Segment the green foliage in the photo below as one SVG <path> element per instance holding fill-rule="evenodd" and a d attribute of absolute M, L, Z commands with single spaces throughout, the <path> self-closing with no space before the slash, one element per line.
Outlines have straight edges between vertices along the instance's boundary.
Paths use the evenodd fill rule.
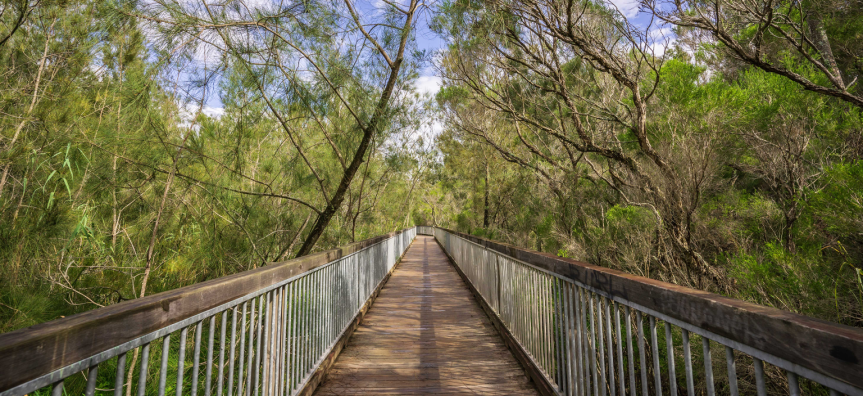
<path fill-rule="evenodd" d="M 308 24 L 301 29 L 287 25 L 297 42 L 315 48 L 328 75 L 348 101 L 342 103 L 320 77 L 310 78 L 301 70 L 286 78 L 281 71 L 248 69 L 225 53 L 215 76 L 211 65 L 203 67 L 194 42 L 173 40 L 184 31 L 164 32 L 151 25 L 144 35 L 143 20 L 131 16 L 148 10 L 135 2 L 79 1 L 39 1 L 16 33 L 0 48 L 0 187 L 0 332 L 10 331 L 90 309 L 164 291 L 292 258 L 342 179 L 343 161 L 351 161 L 362 134 L 345 103 L 364 121 L 370 118 L 380 94 L 380 59 L 336 46 L 332 26 L 345 22 L 323 4 L 305 9 Z M 415 210 L 410 194 L 427 155 L 410 149 L 421 106 L 413 95 L 402 95 L 388 106 L 345 198 L 315 247 L 319 251 L 413 225 L 407 214 Z M 207 106 L 187 100 L 203 92 L 223 103 L 223 114 L 207 117 Z M 397 87 L 409 86 L 420 56 L 406 55 Z M 257 84 L 273 82 L 280 94 L 269 108 Z M 380 43 L 392 51 L 399 35 L 379 36 Z M 0 14 L 1 36 L 14 14 Z M 289 89 L 282 89 L 278 77 L 290 79 Z M 400 16 L 381 15 L 390 23 L 397 23 Z M 287 121 L 284 126 L 273 115 L 274 109 Z"/>

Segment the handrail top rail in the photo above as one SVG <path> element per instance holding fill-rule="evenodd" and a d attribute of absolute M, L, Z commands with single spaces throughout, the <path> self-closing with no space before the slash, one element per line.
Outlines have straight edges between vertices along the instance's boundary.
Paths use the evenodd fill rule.
<path fill-rule="evenodd" d="M 375 245 L 411 229 L 407 228 L 321 252 L 281 262 L 273 262 L 258 268 L 197 283 L 172 290 L 99 308 L 9 332 L 0 335 L 0 374 L 0 391 L 10 388 L 28 380 L 88 358 L 98 353 L 133 340 L 216 307 L 260 290 Z"/>
<path fill-rule="evenodd" d="M 581 283 L 612 298 L 618 297 L 731 340 L 768 353 L 807 368 L 863 389 L 863 329 L 827 321 L 771 307 L 764 306 L 708 292 L 677 285 L 546 253 L 538 252 L 440 227 L 435 227 L 489 249 L 552 273 Z"/>

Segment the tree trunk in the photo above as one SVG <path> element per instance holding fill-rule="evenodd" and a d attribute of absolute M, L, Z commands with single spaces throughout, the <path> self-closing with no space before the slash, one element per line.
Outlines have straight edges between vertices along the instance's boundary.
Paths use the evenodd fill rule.
<path fill-rule="evenodd" d="M 299 257 L 310 253 L 344 200 L 345 195 L 362 162 L 369 147 L 372 138 L 377 132 L 378 127 L 384 116 L 395 87 L 403 60 L 404 52 L 411 26 L 416 5 L 416 0 L 411 2 L 411 11 L 408 15 L 403 30 L 398 55 L 390 67 L 390 74 L 388 80 L 372 116 L 366 127 L 362 128 L 363 136 L 350 164 L 343 174 L 337 190 L 329 201 L 324 211 L 320 213 L 312 229 L 295 257 Z"/>

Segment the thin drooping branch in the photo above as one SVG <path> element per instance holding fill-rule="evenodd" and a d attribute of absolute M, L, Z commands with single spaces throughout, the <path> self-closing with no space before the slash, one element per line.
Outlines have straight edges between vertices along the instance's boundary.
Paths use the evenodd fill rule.
<path fill-rule="evenodd" d="M 390 100 L 399 77 L 409 37 L 414 23 L 413 18 L 417 10 L 418 5 L 417 0 L 412 0 L 401 33 L 401 39 L 397 53 L 391 67 L 388 79 L 379 99 L 371 118 L 364 128 L 360 125 L 363 136 L 350 164 L 343 174 L 338 187 L 324 210 L 318 217 L 312 229 L 297 253 L 296 258 L 310 253 L 332 218 L 336 213 L 341 205 L 347 191 L 362 162 L 373 136 L 378 132 L 379 125 L 383 122 Z"/>

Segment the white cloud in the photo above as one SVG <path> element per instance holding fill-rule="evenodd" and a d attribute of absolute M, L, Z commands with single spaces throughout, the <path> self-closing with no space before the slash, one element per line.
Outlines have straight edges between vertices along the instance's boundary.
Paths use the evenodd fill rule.
<path fill-rule="evenodd" d="M 440 88 L 442 83 L 442 79 L 437 76 L 421 76 L 414 82 L 414 86 L 417 92 L 422 96 L 428 95 L 432 96 L 436 95 Z"/>
<path fill-rule="evenodd" d="M 222 107 L 216 107 L 205 105 L 200 108 L 198 104 L 192 103 L 188 103 L 181 106 L 179 116 L 180 114 L 181 121 L 179 125 L 182 128 L 192 128 L 197 130 L 197 125 L 193 125 L 193 121 L 199 110 L 202 113 L 208 117 L 214 119 L 218 119 L 225 114 L 225 109 Z"/>
<path fill-rule="evenodd" d="M 673 33 L 672 29 L 668 27 L 659 27 L 649 31 L 648 33 L 649 41 L 649 47 L 656 56 L 663 56 L 667 49 L 672 47 L 678 38 Z"/>
<path fill-rule="evenodd" d="M 659 27 L 649 31 L 648 34 L 652 39 L 661 40 L 672 37 L 672 29 L 669 27 Z"/>
<path fill-rule="evenodd" d="M 222 107 L 213 107 L 206 105 L 205 105 L 202 110 L 203 113 L 209 117 L 215 119 L 219 119 L 225 113 L 225 109 Z"/>
<path fill-rule="evenodd" d="M 639 1 L 637 0 L 606 0 L 609 2 L 615 7 L 627 18 L 631 18 L 635 17 L 638 13 Z"/>

